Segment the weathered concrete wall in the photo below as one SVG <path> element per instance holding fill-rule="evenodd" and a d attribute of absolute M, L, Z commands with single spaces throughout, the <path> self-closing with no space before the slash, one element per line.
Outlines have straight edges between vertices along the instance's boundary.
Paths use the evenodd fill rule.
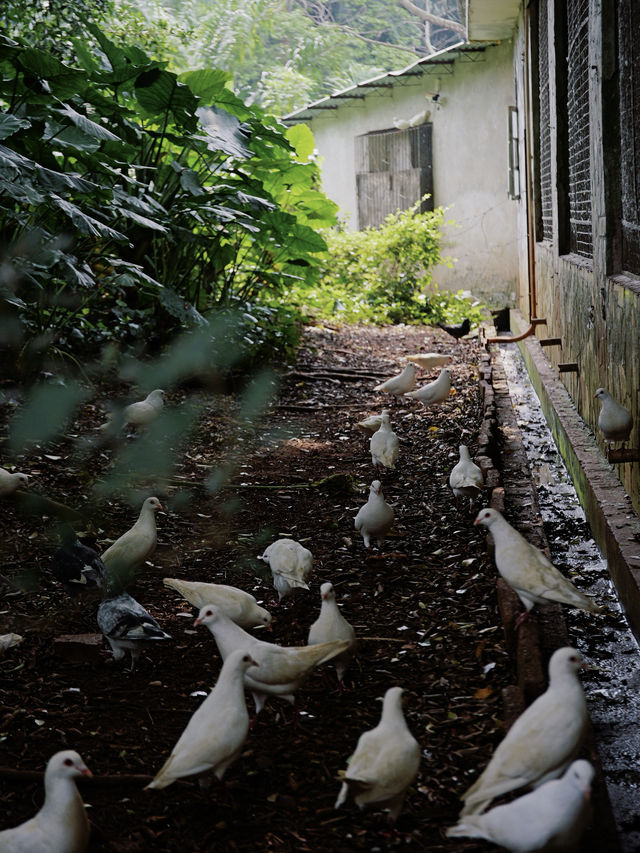
<path fill-rule="evenodd" d="M 598 387 L 604 387 L 634 415 L 634 425 L 628 446 L 638 448 L 640 444 L 640 283 L 624 276 L 605 277 L 603 285 L 597 282 L 590 263 L 574 255 L 561 256 L 555 261 L 549 246 L 537 244 L 536 251 L 537 316 L 547 318 L 547 326 L 537 327 L 537 339 L 560 337 L 563 347 L 544 347 L 545 353 L 554 367 L 563 362 L 578 362 L 579 373 L 563 373 L 559 375 L 580 415 L 595 434 L 601 453 L 606 454 L 606 442 L 596 427 L 601 405 L 593 395 Z M 630 496 L 636 511 L 640 513 L 640 462 L 615 465 L 618 476 Z"/>
<path fill-rule="evenodd" d="M 454 259 L 453 269 L 443 265 L 437 269 L 434 279 L 440 287 L 456 290 L 471 289 L 475 295 L 501 305 L 514 300 L 518 277 L 516 214 L 517 203 L 507 197 L 508 157 L 508 107 L 515 103 L 512 42 L 506 41 L 480 53 L 466 55 L 440 70 L 435 66 L 421 77 L 389 78 L 394 87 L 383 90 L 372 90 L 362 98 L 335 101 L 336 109 L 319 110 L 309 121 L 321 159 L 323 189 L 338 205 L 348 227 L 357 228 L 357 207 L 354 139 L 361 134 L 393 128 L 393 118 L 407 119 L 430 106 L 425 96 L 428 92 L 440 92 L 440 105 L 432 104 L 434 205 L 446 207 L 455 224 L 445 227 L 444 253 Z"/>

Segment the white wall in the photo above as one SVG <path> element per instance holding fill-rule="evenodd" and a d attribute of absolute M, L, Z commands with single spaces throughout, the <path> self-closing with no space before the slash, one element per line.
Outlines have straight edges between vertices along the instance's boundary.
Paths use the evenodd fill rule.
<path fill-rule="evenodd" d="M 392 128 L 394 118 L 408 118 L 430 105 L 424 94 L 440 90 L 441 106 L 432 105 L 434 188 L 434 204 L 448 208 L 448 217 L 456 223 L 445 227 L 443 252 L 454 260 L 453 268 L 439 267 L 434 278 L 440 287 L 454 290 L 467 288 L 480 298 L 499 304 L 513 301 L 517 287 L 518 267 L 516 236 L 517 203 L 507 198 L 508 150 L 508 107 L 515 105 L 512 41 L 505 41 L 499 45 L 460 57 L 444 71 L 433 65 L 423 76 L 391 78 L 394 88 L 370 92 L 364 99 L 332 100 L 338 109 L 318 111 L 309 121 L 322 162 L 323 190 L 339 207 L 348 227 L 357 228 L 354 140 L 359 134 Z"/>

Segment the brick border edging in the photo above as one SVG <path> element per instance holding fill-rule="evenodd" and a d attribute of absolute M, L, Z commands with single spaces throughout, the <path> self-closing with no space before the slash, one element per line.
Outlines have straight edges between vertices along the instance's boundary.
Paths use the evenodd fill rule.
<path fill-rule="evenodd" d="M 553 368 L 535 337 L 530 337 L 518 343 L 532 383 L 540 400 L 545 417 L 573 481 L 597 544 L 607 559 L 609 571 L 634 634 L 640 641 L 640 520 L 628 495 L 613 468 L 602 454 L 593 433 L 581 417 L 558 373 Z M 512 310 L 511 314 L 516 330 L 525 323 L 521 313 Z"/>
<path fill-rule="evenodd" d="M 509 517 L 531 542 L 551 556 L 544 531 L 534 483 L 513 408 L 498 345 L 487 345 L 478 366 L 484 414 L 478 437 L 478 452 L 475 458 L 484 473 L 486 486 L 490 491 L 489 505 L 504 513 L 506 503 Z M 518 596 L 498 574 L 496 590 L 507 650 L 515 660 L 517 683 L 502 689 L 505 730 L 509 727 L 528 705 L 547 688 L 547 661 L 555 649 L 570 644 L 561 604 L 552 604 L 535 607 L 535 618 L 525 621 L 516 632 L 514 625 L 521 609 Z M 594 739 L 591 731 L 585 747 L 596 770 L 596 781 L 592 804 L 598 817 L 584 842 L 586 850 L 619 853 L 620 842 Z M 492 553 L 492 544 L 488 535 L 487 550 Z"/>

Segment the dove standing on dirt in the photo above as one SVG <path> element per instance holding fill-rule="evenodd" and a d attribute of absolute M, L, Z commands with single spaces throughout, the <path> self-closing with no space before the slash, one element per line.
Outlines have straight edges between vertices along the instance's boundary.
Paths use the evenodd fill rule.
<path fill-rule="evenodd" d="M 194 625 L 205 625 L 213 635 L 222 659 L 226 659 L 235 649 L 243 649 L 258 663 L 258 670 L 245 673 L 245 686 L 253 695 L 257 714 L 261 711 L 268 695 L 280 696 L 293 704 L 295 700 L 294 694 L 314 668 L 344 652 L 350 644 L 345 640 L 298 647 L 284 647 L 256 639 L 233 622 L 218 608 L 208 605 L 201 609 Z"/>
<path fill-rule="evenodd" d="M 103 584 L 103 577 L 106 573 L 106 568 L 97 551 L 82 542 L 70 524 L 63 524 L 60 534 L 62 545 L 54 554 L 51 561 L 51 572 L 71 596 L 91 588 L 100 588 Z"/>
<path fill-rule="evenodd" d="M 602 405 L 598 420 L 598 426 L 608 443 L 620 441 L 627 442 L 633 426 L 633 419 L 631 413 L 624 407 L 613 399 L 610 393 L 605 388 L 597 388 L 593 398 L 598 398 Z"/>
<path fill-rule="evenodd" d="M 259 666 L 250 654 L 242 649 L 236 649 L 225 660 L 214 688 L 193 714 L 167 760 L 147 788 L 152 789 L 162 789 L 173 783 L 177 779 L 190 776 L 199 776 L 211 772 L 221 781 L 227 769 L 240 755 L 249 731 L 249 720 L 244 693 L 244 676 L 249 668 Z"/>
<path fill-rule="evenodd" d="M 497 510 L 486 508 L 479 512 L 473 524 L 487 526 L 494 540 L 494 559 L 499 573 L 518 595 L 526 610 L 517 620 L 516 627 L 526 618 L 534 605 L 552 602 L 566 604 L 572 607 L 594 613 L 602 613 L 603 609 L 581 592 L 566 578 L 558 570 L 541 551 L 530 543 L 516 530 L 511 526 Z"/>
<path fill-rule="evenodd" d="M 567 850 L 575 848 L 588 822 L 590 812 L 589 801 L 594 770 L 588 761 L 580 759 L 572 763 L 561 778 L 548 781 L 533 791 L 507 804 L 498 806 L 484 814 L 467 816 L 457 825 L 447 830 L 447 837 L 468 837 L 485 839 L 513 853 L 533 853 L 544 850 Z"/>
<path fill-rule="evenodd" d="M 382 414 L 378 415 L 371 415 L 361 421 L 356 423 L 356 427 L 371 437 L 380 427 L 382 422 Z"/>
<path fill-rule="evenodd" d="M 12 473 L 3 468 L 0 468 L 0 497 L 6 497 L 12 494 L 19 489 L 28 487 L 28 476 L 21 472 L 16 472 Z"/>
<path fill-rule="evenodd" d="M 406 396 L 417 400 L 425 406 L 441 403 L 448 398 L 451 387 L 451 376 L 448 369 L 443 369 L 437 379 L 413 391 L 409 392 Z"/>
<path fill-rule="evenodd" d="M 449 480 L 449 485 L 456 499 L 464 497 L 469 498 L 469 507 L 471 508 L 473 501 L 481 492 L 484 486 L 484 479 L 482 471 L 479 466 L 475 464 L 471 458 L 468 447 L 462 444 L 459 447 L 459 461 L 453 468 L 450 473 Z"/>
<path fill-rule="evenodd" d="M 416 384 L 416 377 L 421 369 L 419 365 L 409 362 L 400 373 L 388 379 L 377 386 L 372 390 L 386 392 L 397 396 L 401 396 L 412 390 Z"/>
<path fill-rule="evenodd" d="M 399 816 L 407 789 L 417 777 L 420 760 L 420 746 L 408 729 L 402 709 L 402 687 L 393 687 L 386 690 L 380 722 L 374 729 L 364 732 L 361 736 L 344 774 L 342 786 L 334 807 L 339 808 L 350 794 L 361 809 L 368 805 L 389 809 L 389 820 L 394 823 Z"/>
<path fill-rule="evenodd" d="M 161 389 L 155 389 L 149 393 L 145 399 L 141 401 L 133 403 L 125 407 L 123 411 L 123 421 L 125 425 L 142 426 L 146 426 L 158 418 L 162 411 L 164 406 L 164 391 Z"/>
<path fill-rule="evenodd" d="M 577 672 L 582 668 L 582 658 L 576 650 L 570 647 L 564 647 L 554 651 L 549 663 L 549 687 L 516 720 L 496 749 L 487 767 L 479 778 L 461 797 L 465 804 L 460 817 L 483 812 L 494 798 L 526 786 L 538 787 L 547 781 L 561 776 L 580 751 L 588 726 L 588 715 L 585 697 Z"/>
<path fill-rule="evenodd" d="M 355 529 L 360 532 L 366 548 L 371 548 L 371 539 L 375 538 L 381 546 L 387 534 L 393 523 L 395 516 L 394 510 L 384 499 L 381 481 L 375 479 L 371 484 L 367 503 L 361 507 L 354 519 Z"/>
<path fill-rule="evenodd" d="M 13 632 L 5 634 L 0 634 L 0 656 L 4 655 L 7 650 L 16 647 L 25 640 L 23 636 Z"/>
<path fill-rule="evenodd" d="M 306 581 L 312 571 L 313 558 L 312 553 L 298 542 L 287 538 L 281 538 L 268 546 L 262 555 L 257 558 L 268 564 L 272 572 L 273 584 L 281 600 L 293 592 L 295 588 L 310 589 Z"/>
<path fill-rule="evenodd" d="M 429 371 L 437 367 L 443 366 L 453 360 L 451 355 L 432 352 L 426 353 L 415 353 L 404 356 L 404 361 L 413 362 L 419 365 L 424 371 Z"/>
<path fill-rule="evenodd" d="M 78 753 L 72 750 L 64 750 L 54 754 L 48 761 L 44 777 L 45 799 L 43 805 L 36 815 L 17 827 L 0 831 L 0 852 L 5 853 L 84 853 L 88 846 L 90 827 L 84 804 L 75 784 L 75 778 L 82 776 L 91 778 L 92 774 Z"/>
<path fill-rule="evenodd" d="M 371 436 L 370 443 L 370 449 L 373 466 L 382 466 L 393 470 L 399 454 L 399 441 L 397 435 L 392 431 L 389 410 L 382 410 L 380 428 Z"/>
<path fill-rule="evenodd" d="M 157 497 L 149 497 L 144 501 L 138 518 L 134 525 L 114 542 L 102 555 L 102 561 L 107 568 L 113 586 L 124 587 L 130 578 L 131 573 L 144 562 L 151 557 L 155 550 L 157 543 L 157 530 L 155 518 L 155 514 L 163 508 Z"/>
<path fill-rule="evenodd" d="M 121 660 L 129 650 L 131 657 L 130 673 L 134 671 L 137 660 L 144 647 L 153 643 L 172 639 L 142 605 L 127 593 L 123 592 L 105 599 L 100 605 L 97 612 L 97 621 L 101 631 L 111 647 L 115 660 Z"/>
<path fill-rule="evenodd" d="M 350 644 L 345 651 L 333 659 L 339 683 L 343 680 L 344 674 L 354 654 L 356 641 L 354 628 L 345 618 L 337 604 L 334 587 L 330 582 L 326 582 L 321 585 L 320 591 L 321 595 L 321 608 L 319 617 L 310 627 L 307 644 L 312 645 L 339 640 L 347 640 Z"/>
<path fill-rule="evenodd" d="M 173 578 L 163 578 L 164 585 L 175 590 L 192 605 L 199 610 L 208 603 L 220 608 L 234 622 L 244 628 L 249 628 L 269 625 L 272 620 L 271 614 L 264 608 L 260 606 L 253 595 L 237 588 L 228 585 L 198 582 L 191 582 Z"/>

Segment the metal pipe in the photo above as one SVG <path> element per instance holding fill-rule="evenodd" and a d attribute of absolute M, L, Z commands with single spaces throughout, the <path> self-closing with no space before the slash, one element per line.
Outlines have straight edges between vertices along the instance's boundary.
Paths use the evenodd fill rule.
<path fill-rule="evenodd" d="M 532 318 L 530 325 L 526 331 L 516 336 L 500 336 L 488 338 L 486 339 L 486 343 L 511 343 L 520 341 L 530 336 L 534 333 L 536 326 L 541 325 L 546 325 L 546 319 L 542 318 Z"/>

